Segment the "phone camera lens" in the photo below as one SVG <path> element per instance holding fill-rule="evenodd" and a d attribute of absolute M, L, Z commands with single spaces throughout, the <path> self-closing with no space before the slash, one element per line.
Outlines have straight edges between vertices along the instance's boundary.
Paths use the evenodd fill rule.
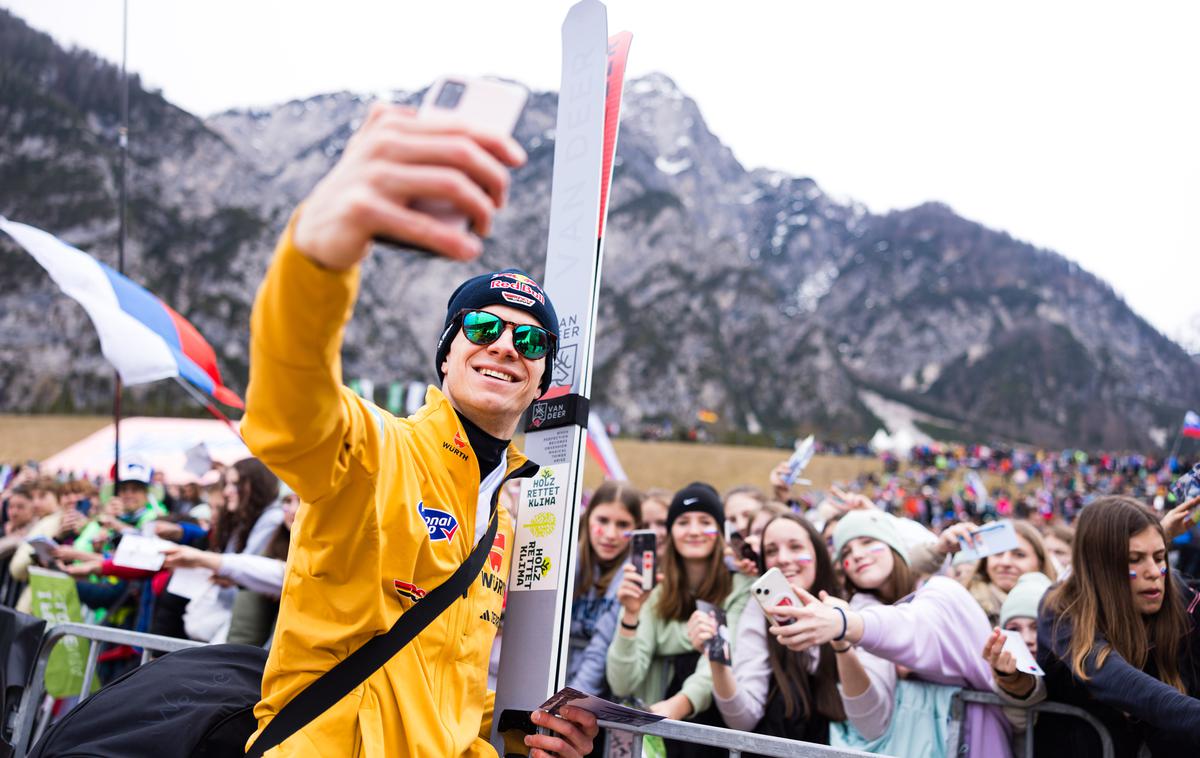
<path fill-rule="evenodd" d="M 447 79 L 444 83 L 435 100 L 435 106 L 443 109 L 450 110 L 457 107 L 465 90 L 465 84 L 461 82 Z"/>

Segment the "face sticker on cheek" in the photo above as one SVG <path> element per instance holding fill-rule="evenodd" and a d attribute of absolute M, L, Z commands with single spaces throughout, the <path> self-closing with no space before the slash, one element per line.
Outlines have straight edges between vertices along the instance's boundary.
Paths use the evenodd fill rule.
<path fill-rule="evenodd" d="M 1168 567 L 1164 566 L 1160 567 L 1159 571 L 1161 576 L 1166 576 L 1168 572 Z"/>
<path fill-rule="evenodd" d="M 803 564 L 809 564 L 814 561 L 814 557 L 811 554 L 803 553 L 797 556 L 796 561 Z"/>
<path fill-rule="evenodd" d="M 882 543 L 876 543 L 867 548 L 868 551 L 874 553 L 882 553 L 888 550 L 889 548 L 886 544 Z"/>
<path fill-rule="evenodd" d="M 843 560 L 843 566 L 845 570 L 849 570 L 852 566 L 852 559 L 848 558 Z"/>
<path fill-rule="evenodd" d="M 1137 572 L 1134 570 L 1130 570 L 1129 573 L 1129 578 L 1132 580 L 1136 580 L 1137 576 Z"/>
<path fill-rule="evenodd" d="M 593 536 L 598 537 L 603 537 L 605 534 L 605 528 L 600 525 L 594 525 L 592 529 Z"/>

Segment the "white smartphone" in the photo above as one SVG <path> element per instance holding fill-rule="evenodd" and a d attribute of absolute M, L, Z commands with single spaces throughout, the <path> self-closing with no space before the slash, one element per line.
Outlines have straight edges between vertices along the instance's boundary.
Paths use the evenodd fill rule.
<path fill-rule="evenodd" d="M 444 77 L 434 82 L 426 93 L 418 111 L 418 119 L 457 123 L 508 135 L 513 133 L 528 98 L 528 92 L 520 85 L 495 79 L 464 77 Z M 467 219 L 448 201 L 415 201 L 413 207 L 465 230 L 468 224 Z"/>
<path fill-rule="evenodd" d="M 782 573 L 778 568 L 772 568 L 767 571 L 751 585 L 752 595 L 766 613 L 774 619 L 777 624 L 785 625 L 793 622 L 795 619 L 771 616 L 770 611 L 779 606 L 793 606 L 797 607 L 801 605 L 799 598 Z"/>

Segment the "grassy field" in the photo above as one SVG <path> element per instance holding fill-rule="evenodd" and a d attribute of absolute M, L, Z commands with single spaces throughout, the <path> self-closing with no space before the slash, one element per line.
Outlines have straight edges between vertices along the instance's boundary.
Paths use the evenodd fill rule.
<path fill-rule="evenodd" d="M 707 481 L 721 491 L 736 485 L 750 483 L 766 488 L 770 470 L 790 454 L 789 450 L 616 439 L 613 443 L 618 456 L 631 480 L 641 488 L 660 487 L 674 490 L 696 480 Z M 100 416 L 0 415 L 0 463 L 46 458 L 108 424 L 112 419 Z M 833 482 L 846 480 L 868 471 L 879 471 L 882 467 L 878 460 L 863 458 L 848 458 L 817 455 L 805 473 L 819 487 L 826 487 Z M 592 462 L 585 468 L 585 484 L 590 490 L 601 482 L 600 469 Z"/>
<path fill-rule="evenodd" d="M 770 471 L 790 455 L 790 450 L 665 442 L 650 442 L 617 439 L 612 441 L 618 457 L 631 481 L 642 488 L 659 487 L 674 490 L 694 481 L 706 481 L 721 491 L 739 484 L 753 484 L 767 489 Z M 824 488 L 836 481 L 851 479 L 862 473 L 882 470 L 881 462 L 876 459 L 816 455 L 804 474 L 813 481 L 813 486 Z M 590 489 L 601 482 L 599 466 L 592 464 L 585 469 L 585 486 Z"/>
<path fill-rule="evenodd" d="M 111 423 L 111 417 L 101 416 L 72 416 L 0 414 L 0 462 L 18 462 L 31 459 L 41 460 L 63 449 Z"/>

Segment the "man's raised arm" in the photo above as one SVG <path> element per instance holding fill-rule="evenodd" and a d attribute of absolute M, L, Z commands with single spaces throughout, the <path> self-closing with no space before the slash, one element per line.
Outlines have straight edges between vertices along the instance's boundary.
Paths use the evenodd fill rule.
<path fill-rule="evenodd" d="M 343 333 L 357 293 L 358 268 L 377 236 L 407 242 L 453 259 L 471 260 L 483 249 L 478 237 L 410 207 L 417 198 L 448 201 L 466 216 L 481 237 L 489 233 L 494 212 L 506 200 L 509 178 L 507 167 L 521 164 L 524 153 L 513 139 L 447 124 L 418 121 L 410 109 L 376 104 L 332 170 L 317 185 L 295 214 L 279 243 L 265 279 L 257 295 L 251 319 L 250 381 L 242 433 L 250 449 L 310 503 L 333 491 L 363 448 L 370 424 L 361 405 L 342 389 L 340 354 Z"/>

